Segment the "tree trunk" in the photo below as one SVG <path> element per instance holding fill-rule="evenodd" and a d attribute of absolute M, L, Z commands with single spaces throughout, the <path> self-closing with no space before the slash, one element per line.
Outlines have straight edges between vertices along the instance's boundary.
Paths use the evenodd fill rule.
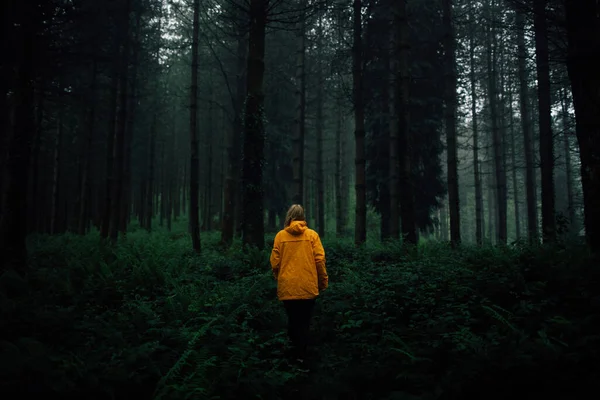
<path fill-rule="evenodd" d="M 451 243 L 454 247 L 459 244 L 461 240 L 460 227 L 460 213 L 458 171 L 456 122 L 457 94 L 456 58 L 455 51 L 456 46 L 455 41 L 452 17 L 452 0 L 443 0 L 443 22 L 445 29 L 444 44 L 445 66 L 446 75 L 445 80 L 445 114 L 447 145 L 447 175 L 450 224 Z"/>
<path fill-rule="evenodd" d="M 567 92 L 567 88 L 562 88 L 561 93 L 561 106 L 562 112 L 563 134 L 562 136 L 565 156 L 565 171 L 567 191 L 567 210 L 569 218 L 569 230 L 575 234 L 577 225 L 573 192 L 573 179 L 571 153 L 569 135 L 570 137 L 569 128 L 569 118 Z"/>
<path fill-rule="evenodd" d="M 400 19 L 402 10 L 400 10 L 401 2 L 395 1 L 390 12 L 390 23 L 389 64 L 389 120 L 389 206 L 389 238 L 398 240 L 400 231 L 400 161 L 399 157 L 400 147 L 399 143 L 400 115 L 397 114 L 404 111 L 401 106 L 401 101 L 402 83 L 400 75 L 400 54 L 405 55 L 400 46 Z"/>
<path fill-rule="evenodd" d="M 264 225 L 262 176 L 264 160 L 264 112 L 263 108 L 264 98 L 263 89 L 265 42 L 265 35 L 269 2 L 265 0 L 250 0 L 250 17 L 247 89 L 245 113 L 245 128 L 242 177 L 243 193 L 243 218 L 242 241 L 245 246 L 256 246 L 261 251 L 264 247 Z"/>
<path fill-rule="evenodd" d="M 234 110 L 234 122 L 228 136 L 226 145 L 228 158 L 228 165 L 225 179 L 224 202 L 224 206 L 222 223 L 221 242 L 227 245 L 231 245 L 234 235 L 236 216 L 236 210 L 240 209 L 242 205 L 237 201 L 239 189 L 236 178 L 239 173 L 240 156 L 239 147 L 240 149 L 239 139 L 242 135 L 242 110 L 246 91 L 245 84 L 245 80 L 248 45 L 248 40 L 244 31 L 244 35 L 240 33 L 237 45 L 237 63 L 236 96 Z"/>
<path fill-rule="evenodd" d="M 52 182 L 52 202 L 51 211 L 50 230 L 50 234 L 57 234 L 57 222 L 59 215 L 59 204 L 61 172 L 60 163 L 61 165 L 61 152 L 64 129 L 64 105 L 59 105 L 60 109 L 59 113 L 57 131 L 56 131 L 54 148 Z"/>
<path fill-rule="evenodd" d="M 529 106 L 528 83 L 528 76 L 526 68 L 527 53 L 525 42 L 525 19 L 522 11 L 517 10 L 516 19 L 517 40 L 518 54 L 518 67 L 520 102 L 520 110 L 524 144 L 526 171 L 525 185 L 526 189 L 527 216 L 529 241 L 532 243 L 538 241 L 537 215 L 536 194 L 536 182 L 532 143 L 532 131 L 530 121 Z"/>
<path fill-rule="evenodd" d="M 87 224 L 89 220 L 89 216 L 91 189 L 90 179 L 92 150 L 95 128 L 96 97 L 97 77 L 97 62 L 95 58 L 92 65 L 90 93 L 90 101 L 88 117 L 88 123 L 85 141 L 84 151 L 82 155 L 83 163 L 80 187 L 81 190 L 79 194 L 80 200 L 78 214 L 78 234 L 85 235 Z"/>
<path fill-rule="evenodd" d="M 596 0 L 565 0 L 566 20 L 568 39 L 568 56 L 567 65 L 572 87 L 573 100 L 576 118 L 576 132 L 580 150 L 581 168 L 584 209 L 584 222 L 587 241 L 591 249 L 596 255 L 600 254 L 600 191 L 600 121 L 598 117 L 600 113 L 600 60 L 598 53 L 600 46 L 600 7 Z"/>
<path fill-rule="evenodd" d="M 125 140 L 127 124 L 128 106 L 128 95 L 129 75 L 128 71 L 129 63 L 130 40 L 129 36 L 130 26 L 130 20 L 131 0 L 127 0 L 125 6 L 125 12 L 123 18 L 123 30 L 122 34 L 123 46 L 121 57 L 119 80 L 119 86 L 120 90 L 119 97 L 119 107 L 117 119 L 117 128 L 115 134 L 115 148 L 114 152 L 115 158 L 114 176 L 112 194 L 111 214 L 109 228 L 109 236 L 112 242 L 116 242 L 119 234 L 121 210 L 123 199 L 123 193 L 125 146 Z"/>
<path fill-rule="evenodd" d="M 322 239 L 326 233 L 325 224 L 324 171 L 323 168 L 323 144 L 324 116 L 323 110 L 324 104 L 324 79 L 321 61 L 322 60 L 323 24 L 322 20 L 323 16 L 319 16 L 317 35 L 317 41 L 316 45 L 317 49 L 317 92 L 316 129 L 317 151 L 317 202 L 318 206 L 317 223 L 317 230 Z"/>
<path fill-rule="evenodd" d="M 194 0 L 193 5 L 193 28 L 192 51 L 191 91 L 190 108 L 190 144 L 191 150 L 190 161 L 190 224 L 193 248 L 196 253 L 200 253 L 201 250 L 199 218 L 199 166 L 197 114 L 198 80 L 199 21 L 200 5 L 200 0 Z"/>
<path fill-rule="evenodd" d="M 27 207 L 28 169 L 30 161 L 31 145 L 35 130 L 34 117 L 34 91 L 32 83 L 35 76 L 33 55 L 36 50 L 36 35 L 39 25 L 38 16 L 34 6 L 31 2 L 15 2 L 13 17 L 15 31 L 13 39 L 18 43 L 16 58 L 16 78 L 14 82 L 15 95 L 14 124 L 8 150 L 6 164 L 6 180 L 1 187 L 6 194 L 4 198 L 0 223 L 0 272 L 9 268 L 21 273 L 25 273 L 27 257 L 26 241 L 27 227 L 25 222 L 27 218 Z"/>
<path fill-rule="evenodd" d="M 502 139 L 501 131 L 498 122 L 497 87 L 495 66 L 497 61 L 495 55 L 497 51 L 497 42 L 495 29 L 490 25 L 488 32 L 488 48 L 487 52 L 488 82 L 488 91 L 491 119 L 492 137 L 494 161 L 496 192 L 496 203 L 498 223 L 497 228 L 498 242 L 505 245 L 507 241 L 507 210 L 506 187 L 506 176 L 503 162 Z"/>
<path fill-rule="evenodd" d="M 365 170 L 365 117 L 363 85 L 363 61 L 362 38 L 362 0 L 353 0 L 353 47 L 352 51 L 353 61 L 353 86 L 355 129 L 355 183 L 356 199 L 355 222 L 355 244 L 358 246 L 366 242 L 366 193 Z"/>
<path fill-rule="evenodd" d="M 539 115 L 540 143 L 541 178 L 542 214 L 542 229 L 544 242 L 552 242 L 556 239 L 555 216 L 554 169 L 554 159 L 552 126 L 551 105 L 550 82 L 548 36 L 546 14 L 546 0 L 534 0 L 534 22 L 538 89 Z"/>
<path fill-rule="evenodd" d="M 306 19 L 305 12 L 302 11 L 297 29 L 297 34 L 296 75 L 296 90 L 295 94 L 297 103 L 296 118 L 294 122 L 295 128 L 295 134 L 293 142 L 293 201 L 294 204 L 304 204 L 304 182 L 305 162 L 304 158 L 305 136 L 306 91 L 305 68 L 305 41 Z M 299 0 L 299 7 L 304 10 L 306 6 L 306 0 Z"/>
<path fill-rule="evenodd" d="M 475 191 L 475 199 L 476 243 L 480 246 L 483 242 L 483 199 L 481 178 L 479 156 L 479 137 L 477 117 L 477 97 L 476 84 L 477 80 L 475 70 L 475 49 L 474 38 L 475 34 L 474 30 L 476 22 L 474 12 L 471 11 L 472 20 L 470 22 L 469 49 L 470 64 L 471 104 L 471 110 L 473 137 L 473 159 Z"/>
<path fill-rule="evenodd" d="M 400 202 L 401 226 L 404 239 L 406 243 L 416 244 L 418 239 L 417 235 L 415 217 L 414 194 L 414 186 L 411 178 L 412 174 L 411 160 L 412 154 L 412 142 L 410 126 L 410 116 L 409 109 L 410 105 L 409 90 L 410 83 L 409 54 L 410 47 L 409 40 L 409 27 L 406 8 L 406 0 L 398 0 L 399 22 L 398 20 L 399 38 L 399 61 L 400 83 L 399 110 L 397 114 L 400 120 L 399 128 L 400 160 L 400 187 L 401 191 Z"/>

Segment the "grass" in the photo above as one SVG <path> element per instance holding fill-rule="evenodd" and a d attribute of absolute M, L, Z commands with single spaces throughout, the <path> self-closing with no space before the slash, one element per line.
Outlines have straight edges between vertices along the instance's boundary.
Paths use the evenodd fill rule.
<path fill-rule="evenodd" d="M 331 286 L 318 300 L 312 326 L 314 362 L 310 372 L 294 369 L 284 362 L 286 320 L 268 264 L 269 250 L 243 252 L 237 243 L 226 252 L 219 247 L 217 232 L 203 235 L 203 255 L 194 255 L 187 235 L 135 230 L 113 247 L 103 244 L 96 232 L 86 235 L 39 236 L 30 238 L 30 275 L 24 278 L 9 272 L 0 277 L 0 332 L 0 391 L 9 399 L 31 394 L 58 394 L 65 398 L 112 399 L 291 399 L 501 399 L 519 394 L 540 397 L 562 394 L 575 399 L 597 386 L 599 375 L 600 325 L 600 270 L 579 246 L 565 244 L 551 248 L 533 248 L 520 244 L 504 248 L 466 246 L 456 251 L 443 244 L 430 242 L 408 250 L 397 243 L 371 244 L 357 250 L 349 240 L 324 240 Z"/>

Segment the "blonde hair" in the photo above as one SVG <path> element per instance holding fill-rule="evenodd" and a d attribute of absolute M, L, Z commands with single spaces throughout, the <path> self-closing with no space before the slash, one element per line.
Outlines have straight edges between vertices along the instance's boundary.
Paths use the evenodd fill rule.
<path fill-rule="evenodd" d="M 284 227 L 288 227 L 291 223 L 293 221 L 305 221 L 305 219 L 304 210 L 302 206 L 298 204 L 294 204 L 288 209 L 285 220 Z"/>

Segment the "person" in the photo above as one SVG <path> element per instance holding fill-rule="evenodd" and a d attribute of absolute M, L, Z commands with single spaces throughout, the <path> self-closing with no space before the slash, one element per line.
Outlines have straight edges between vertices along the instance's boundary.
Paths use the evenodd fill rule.
<path fill-rule="evenodd" d="M 328 287 L 325 252 L 318 233 L 307 226 L 302 206 L 294 203 L 287 212 L 283 230 L 279 231 L 275 237 L 270 258 L 273 274 L 277 282 L 277 295 L 279 300 L 283 302 L 288 318 L 288 335 L 292 345 L 291 356 L 301 362 L 306 358 L 310 323 L 313 308 L 318 295 Z"/>

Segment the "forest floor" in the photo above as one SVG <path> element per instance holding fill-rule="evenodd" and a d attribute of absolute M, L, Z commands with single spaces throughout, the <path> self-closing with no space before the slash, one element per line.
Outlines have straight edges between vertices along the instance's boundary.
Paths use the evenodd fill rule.
<path fill-rule="evenodd" d="M 288 365 L 283 354 L 286 346 L 286 318 L 268 264 L 269 250 L 242 252 L 238 243 L 228 250 L 219 249 L 217 232 L 203 235 L 203 255 L 194 256 L 188 236 L 162 232 L 148 233 L 139 230 L 131 232 L 115 247 L 102 244 L 97 233 L 86 235 L 37 236 L 30 238 L 30 272 L 26 279 L 9 272 L 0 277 L 1 318 L 0 323 L 0 391 L 3 399 L 21 398 L 26 394 L 58 394 L 64 399 L 294 399 L 504 399 L 510 396 L 587 398 L 600 382 L 600 331 L 596 327 L 600 326 L 600 271 L 580 245 L 561 244 L 549 249 L 518 244 L 504 248 L 464 246 L 456 251 L 441 243 L 429 243 L 408 249 L 395 242 L 356 249 L 350 241 L 324 238 L 331 287 L 317 301 L 312 324 L 313 341 L 309 372 Z"/>

